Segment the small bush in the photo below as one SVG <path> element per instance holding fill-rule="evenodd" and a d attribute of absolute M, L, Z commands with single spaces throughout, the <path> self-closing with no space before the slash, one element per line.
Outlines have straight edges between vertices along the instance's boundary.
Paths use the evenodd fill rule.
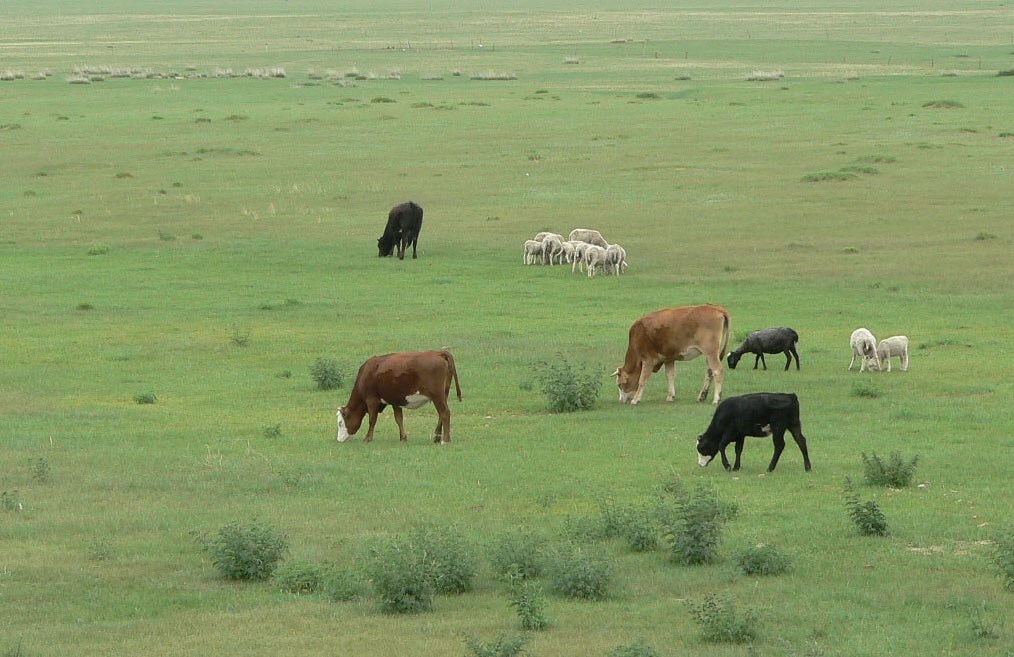
<path fill-rule="evenodd" d="M 704 641 L 718 643 L 745 643 L 754 640 L 757 635 L 756 625 L 757 621 L 755 612 L 750 609 L 739 611 L 731 597 L 708 595 L 700 600 L 687 600 L 686 605 L 688 610 L 701 629 L 701 637 Z"/>
<path fill-rule="evenodd" d="M 540 382 L 542 391 L 546 395 L 549 408 L 552 412 L 570 412 L 592 408 L 597 398 L 601 383 L 600 376 L 587 373 L 583 370 L 575 370 L 561 355 L 558 362 L 551 363 L 544 361 L 535 362 L 536 375 Z"/>
<path fill-rule="evenodd" d="M 973 238 L 977 241 L 983 241 L 996 239 L 998 237 L 994 234 L 989 232 L 980 232 Z"/>
<path fill-rule="evenodd" d="M 613 570 L 613 564 L 604 554 L 592 554 L 587 548 L 570 545 L 557 550 L 549 560 L 548 573 L 554 592 L 567 597 L 589 600 L 600 600 L 606 597 Z"/>
<path fill-rule="evenodd" d="M 323 574 L 320 589 L 320 593 L 327 599 L 334 602 L 349 601 L 362 597 L 363 584 L 359 576 L 349 569 L 333 567 L 328 567 Z"/>
<path fill-rule="evenodd" d="M 370 100 L 373 103 L 393 103 L 398 102 L 393 99 L 386 97 L 376 97 Z"/>
<path fill-rule="evenodd" d="M 157 396 L 152 392 L 146 392 L 133 395 L 133 401 L 139 405 L 150 404 L 154 404 L 157 400 Z"/>
<path fill-rule="evenodd" d="M 609 537 L 608 529 L 604 523 L 601 516 L 573 516 L 569 515 L 564 518 L 564 534 L 571 542 L 579 544 L 604 540 Z"/>
<path fill-rule="evenodd" d="M 661 657 L 659 653 L 652 647 L 647 644 L 643 638 L 639 638 L 634 643 L 626 645 L 617 646 L 611 649 L 608 653 L 608 657 Z"/>
<path fill-rule="evenodd" d="M 857 178 L 856 174 L 844 171 L 824 171 L 804 175 L 801 179 L 801 182 L 818 182 L 841 181 L 851 180 Z"/>
<path fill-rule="evenodd" d="M 247 347 L 250 343 L 250 330 L 242 330 L 234 327 L 230 339 L 230 341 L 233 345 L 241 347 Z"/>
<path fill-rule="evenodd" d="M 318 592 L 322 588 L 325 572 L 321 566 L 309 562 L 295 560 L 297 561 L 285 561 L 276 568 L 273 574 L 273 578 L 280 591 L 296 594 L 309 594 Z"/>
<path fill-rule="evenodd" d="M 1000 570 L 1000 575 L 1004 581 L 1004 585 L 1009 589 L 1014 589 L 1014 528 L 1008 527 L 998 532 L 994 540 L 995 544 L 995 552 L 993 558 Z"/>
<path fill-rule="evenodd" d="M 88 249 L 87 255 L 91 256 L 104 255 L 110 252 L 110 248 L 108 245 L 102 244 L 96 244 Z"/>
<path fill-rule="evenodd" d="M 1014 76 L 1014 68 L 1009 68 L 1011 69 L 1002 70 L 998 71 L 997 75 L 998 77 L 1009 76 Z"/>
<path fill-rule="evenodd" d="M 840 172 L 870 174 L 879 174 L 879 170 L 873 166 L 865 165 L 849 165 L 839 169 Z"/>
<path fill-rule="evenodd" d="M 423 553 L 430 566 L 435 592 L 445 594 L 457 594 L 472 590 L 472 581 L 476 573 L 478 561 L 471 546 L 455 529 L 430 527 L 418 529 L 413 532 L 412 540 L 415 548 Z"/>
<path fill-rule="evenodd" d="M 524 654 L 524 647 L 529 639 L 523 635 L 500 634 L 496 639 L 487 643 L 483 643 L 472 637 L 465 637 L 469 657 L 513 657 Z"/>
<path fill-rule="evenodd" d="M 281 427 L 281 423 L 277 423 L 273 425 L 266 425 L 263 429 L 263 433 L 264 437 L 270 439 L 278 438 L 282 435 Z"/>
<path fill-rule="evenodd" d="M 873 451 L 869 457 L 864 453 L 860 453 L 864 467 L 864 478 L 869 485 L 884 486 L 899 488 L 911 485 L 919 456 L 915 456 L 910 460 L 906 460 L 899 451 L 892 451 L 886 462 Z"/>
<path fill-rule="evenodd" d="M 722 526 L 728 515 L 724 511 L 713 488 L 702 484 L 691 494 L 682 493 L 677 496 L 674 509 L 670 512 L 662 514 L 663 536 L 669 544 L 671 561 L 684 565 L 697 565 L 711 562 L 714 558 L 721 540 Z"/>
<path fill-rule="evenodd" d="M 50 467 L 48 461 L 43 456 L 35 459 L 30 460 L 32 476 L 32 479 L 41 483 L 45 483 L 49 481 L 50 477 Z"/>
<path fill-rule="evenodd" d="M 504 577 L 509 587 L 509 603 L 515 610 L 519 617 L 522 630 L 537 631 L 545 629 L 549 624 L 544 614 L 545 600 L 541 586 L 537 583 L 524 577 L 516 566 L 512 566 L 510 570 Z"/>
<path fill-rule="evenodd" d="M 662 98 L 658 93 L 652 92 L 641 92 L 636 95 L 637 99 L 642 99 L 657 100 Z"/>
<path fill-rule="evenodd" d="M 164 231 L 158 230 L 159 240 L 166 241 L 172 241 L 176 240 L 176 236 L 170 233 Z"/>
<path fill-rule="evenodd" d="M 93 310 L 94 306 L 89 303 L 81 303 L 76 306 L 76 310 L 82 311 L 86 311 Z"/>
<path fill-rule="evenodd" d="M 7 511 L 22 511 L 24 507 L 18 492 L 16 489 L 10 492 L 4 491 L 0 494 L 0 509 Z"/>
<path fill-rule="evenodd" d="M 288 551 L 288 541 L 287 536 L 255 521 L 249 524 L 231 523 L 219 529 L 217 535 L 210 537 L 202 535 L 197 537 L 209 553 L 213 563 L 223 577 L 236 580 L 266 580 L 273 574 L 279 562 Z"/>
<path fill-rule="evenodd" d="M 775 547 L 763 544 L 759 544 L 742 552 L 737 561 L 738 568 L 744 575 L 776 575 L 786 573 L 789 567 L 789 558 Z"/>
<path fill-rule="evenodd" d="M 372 551 L 368 571 L 384 612 L 403 614 L 424 612 L 431 610 L 434 591 L 434 578 L 431 564 L 422 551 L 417 549 L 411 542 L 403 539 L 396 539 L 383 546 Z"/>
<path fill-rule="evenodd" d="M 89 541 L 86 548 L 87 553 L 89 558 L 96 561 L 103 561 L 111 559 L 114 555 L 114 551 L 113 544 L 106 538 L 96 538 Z"/>
<path fill-rule="evenodd" d="M 871 383 L 866 381 L 859 381 L 852 385 L 851 393 L 853 397 L 868 398 L 875 398 L 879 397 L 881 393 L 877 387 Z"/>
<path fill-rule="evenodd" d="M 339 367 L 338 363 L 335 359 L 318 357 L 310 367 L 310 372 L 315 382 L 318 390 L 331 390 L 340 388 L 343 384 L 344 376 Z"/>
<path fill-rule="evenodd" d="M 503 534 L 488 547 L 488 557 L 493 573 L 498 577 L 502 577 L 512 572 L 516 572 L 521 579 L 531 579 L 539 577 L 543 570 L 545 539 L 533 533 L 523 530 L 518 532 Z"/>
<path fill-rule="evenodd" d="M 879 536 L 886 535 L 888 528 L 886 518 L 875 501 L 871 500 L 863 502 L 855 491 L 850 479 L 847 476 L 845 482 L 846 506 L 849 514 L 861 535 L 868 536 Z"/>
<path fill-rule="evenodd" d="M 923 103 L 922 107 L 932 109 L 947 109 L 964 108 L 963 104 L 959 102 L 951 100 L 938 100 L 934 101 L 928 101 Z"/>

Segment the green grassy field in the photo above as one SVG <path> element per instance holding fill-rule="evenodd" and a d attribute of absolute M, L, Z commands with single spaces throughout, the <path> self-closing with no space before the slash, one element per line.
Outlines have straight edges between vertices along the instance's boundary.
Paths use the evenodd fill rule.
<path fill-rule="evenodd" d="M 704 3 L 659 10 L 657 4 L 566 2 L 549 11 L 530 1 L 481 12 L 463 1 L 354 3 L 344 12 L 321 2 L 224 2 L 211 11 L 182 2 L 122 2 L 95 13 L 56 2 L 9 2 L 0 25 L 0 70 L 23 71 L 25 78 L 0 82 L 0 419 L 0 489 L 23 508 L 0 507 L 0 655 L 356 654 L 465 655 L 464 634 L 487 640 L 518 625 L 503 588 L 483 561 L 472 593 L 438 597 L 431 612 L 405 617 L 382 614 L 373 595 L 345 604 L 281 593 L 273 584 L 221 580 L 193 534 L 256 518 L 288 534 L 293 558 L 363 569 L 371 546 L 424 524 L 454 527 L 482 550 L 492 537 L 526 527 L 561 543 L 566 519 L 597 514 L 599 499 L 638 503 L 677 473 L 689 487 L 705 482 L 739 508 L 712 566 L 677 567 L 660 551 L 634 555 L 616 538 L 590 546 L 612 557 L 617 568 L 606 600 L 583 603 L 548 594 L 549 629 L 533 635 L 527 649 L 536 656 L 603 655 L 642 636 L 663 655 L 1014 655 L 1014 601 L 992 562 L 994 531 L 1012 523 L 1012 263 L 1014 78 L 995 75 L 1014 66 L 1014 9 L 996 3 L 912 1 L 884 10 L 873 3 Z M 665 376 L 655 375 L 640 406 L 620 405 L 609 372 L 622 363 L 630 323 L 651 310 L 706 301 L 729 308 L 737 344 L 749 331 L 783 324 L 799 331 L 802 370 L 750 370 L 750 357 L 726 375 L 725 396 L 758 391 L 796 392 L 814 467 L 808 475 L 791 440 L 775 473 L 765 475 L 771 441 L 752 439 L 739 474 L 697 466 L 695 443 L 714 407 L 693 401 L 705 372 L 701 359 L 677 367 L 677 402 L 665 403 Z M 410 442 L 401 444 L 390 412 L 381 415 L 374 443 L 335 443 L 335 411 L 349 391 L 317 392 L 308 369 L 318 356 L 338 359 L 348 379 L 373 354 L 447 347 L 456 357 L 465 401 L 452 401 L 453 445 L 432 445 L 433 406 L 405 413 Z M 593 227 L 628 250 L 626 276 L 587 278 L 560 267 L 524 267 L 521 244 L 538 231 Z M 915 486 L 898 490 L 859 486 L 886 514 L 892 532 L 882 539 L 857 536 L 844 510 L 843 480 L 862 481 L 861 453 L 920 455 Z M 600 401 L 591 412 L 550 414 L 536 380 L 537 361 L 561 357 L 602 376 Z M 723 593 L 759 614 L 759 636 L 748 646 L 704 643 L 683 601 Z M 912 338 L 910 372 L 848 373 L 850 331 L 858 327 Z M 418 260 L 378 259 L 375 246 L 391 206 L 410 198 L 426 209 Z M 792 572 L 762 579 L 737 573 L 736 555 L 762 541 L 789 553 Z M 77 66 L 148 68 L 160 77 L 67 84 Z M 242 75 L 247 67 L 285 67 L 285 79 L 208 78 L 217 67 Z M 801 182 L 806 175 L 872 166 L 845 181 Z M 777 81 L 747 82 L 754 71 L 782 71 Z M 491 70 L 516 80 L 471 80 Z M 138 405 L 133 396 L 151 392 L 157 403 Z"/>

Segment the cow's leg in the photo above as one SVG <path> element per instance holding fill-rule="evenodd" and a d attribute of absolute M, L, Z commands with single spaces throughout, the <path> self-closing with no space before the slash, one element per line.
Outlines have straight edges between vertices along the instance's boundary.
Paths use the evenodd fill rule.
<path fill-rule="evenodd" d="M 803 456 L 804 465 L 805 471 L 809 472 L 811 469 L 811 465 L 808 454 L 806 438 L 802 433 L 800 423 L 795 426 L 790 426 L 789 430 L 793 437 Z"/>
<path fill-rule="evenodd" d="M 705 383 L 698 397 L 699 402 L 704 401 L 707 395 L 713 380 L 716 385 L 712 404 L 718 404 L 721 399 L 722 388 L 724 379 L 724 369 L 721 361 L 716 354 L 708 354 L 707 357 L 708 366 L 705 378 Z"/>
<path fill-rule="evenodd" d="M 731 443 L 736 442 L 737 438 L 733 429 L 727 429 L 725 435 L 724 433 L 719 443 L 719 454 L 720 454 L 724 469 L 731 471 L 732 467 L 728 459 L 725 451 L 727 446 Z"/>
<path fill-rule="evenodd" d="M 760 354 L 760 360 L 764 370 L 767 370 L 766 361 L 766 360 L 762 351 Z"/>
<path fill-rule="evenodd" d="M 774 451 L 773 456 L 768 468 L 768 472 L 772 472 L 775 468 L 785 445 L 784 437 L 785 427 L 775 427 L 772 433 L 774 444 Z"/>
<path fill-rule="evenodd" d="M 792 356 L 791 351 L 787 349 L 784 353 L 787 359 L 784 371 L 787 371 L 790 367 L 792 360 Z"/>
<path fill-rule="evenodd" d="M 412 241 L 413 255 L 413 259 L 417 259 L 417 252 L 416 254 L 418 237 L 417 235 Z"/>
<path fill-rule="evenodd" d="M 706 372 L 704 381 L 704 385 L 699 394 L 696 401 L 700 402 L 704 401 L 711 387 L 713 376 L 713 372 L 709 364 Z"/>
<path fill-rule="evenodd" d="M 403 409 L 398 406 L 392 406 L 393 410 L 394 418 L 398 427 L 400 440 L 403 442 L 407 441 L 407 434 L 403 425 Z"/>
<path fill-rule="evenodd" d="M 759 362 L 761 361 L 762 355 L 758 353 L 756 354 L 755 355 L 755 364 L 753 369 L 756 370 L 758 367 Z"/>
<path fill-rule="evenodd" d="M 798 353 L 795 348 L 795 345 L 791 345 L 793 346 L 790 346 L 790 351 L 791 353 L 795 358 L 796 363 L 797 371 L 800 369 Z"/>
<path fill-rule="evenodd" d="M 665 372 L 667 379 L 668 388 L 666 401 L 670 402 L 675 400 L 676 393 L 675 386 L 675 363 L 671 361 L 665 363 Z"/>
<path fill-rule="evenodd" d="M 366 437 L 364 438 L 364 442 L 371 442 L 373 439 L 374 431 L 379 411 L 377 406 L 368 404 L 368 431 Z"/>
<path fill-rule="evenodd" d="M 398 247 L 398 256 L 399 260 L 403 260 L 408 245 L 408 241 L 405 237 L 399 238 Z"/>
<path fill-rule="evenodd" d="M 641 371 L 635 393 L 631 401 L 631 405 L 635 405 L 641 401 L 647 382 L 651 375 L 653 366 L 648 360 L 642 360 L 641 365 Z"/>
<path fill-rule="evenodd" d="M 733 471 L 739 471 L 741 466 L 741 456 L 744 446 L 745 441 L 745 437 L 741 437 L 735 441 L 735 461 L 733 467 Z"/>
<path fill-rule="evenodd" d="M 438 397 L 433 400 L 434 405 L 437 410 L 439 418 L 439 423 L 434 436 L 434 441 L 443 444 L 451 443 L 450 412 L 446 396 L 442 400 Z M 439 432 L 442 427 L 442 438 Z"/>

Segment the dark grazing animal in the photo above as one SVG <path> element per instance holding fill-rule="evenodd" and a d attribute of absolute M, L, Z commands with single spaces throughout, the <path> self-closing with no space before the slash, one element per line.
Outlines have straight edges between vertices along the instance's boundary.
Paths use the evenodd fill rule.
<path fill-rule="evenodd" d="M 806 440 L 801 430 L 798 399 L 795 394 L 773 393 L 754 393 L 730 398 L 719 404 L 706 431 L 698 437 L 697 448 L 700 466 L 705 467 L 719 452 L 726 470 L 739 470 L 741 453 L 747 436 L 762 437 L 772 435 L 774 443 L 774 453 L 767 470 L 774 471 L 785 445 L 784 434 L 788 429 L 802 452 L 805 470 L 810 471 L 811 465 L 808 455 Z M 735 464 L 731 468 L 724 449 L 731 443 L 735 443 Z"/>
<path fill-rule="evenodd" d="M 767 369 L 764 354 L 771 354 L 784 353 L 787 359 L 785 370 L 789 369 L 793 356 L 795 356 L 797 369 L 799 371 L 799 358 L 795 348 L 799 338 L 798 334 L 795 330 L 785 327 L 779 327 L 755 331 L 749 334 L 740 347 L 730 352 L 727 359 L 730 369 L 735 369 L 743 354 L 748 353 L 755 354 L 755 363 L 753 369 L 757 369 L 758 361 Z"/>
<path fill-rule="evenodd" d="M 439 420 L 434 433 L 434 442 L 449 443 L 451 439 L 448 399 L 452 378 L 460 402 L 461 393 L 453 355 L 446 351 L 426 351 L 387 354 L 370 358 L 359 369 L 348 403 L 337 410 L 338 429 L 337 440 L 344 443 L 360 429 L 364 415 L 369 415 L 369 426 L 365 442 L 372 440 L 378 414 L 388 405 L 392 406 L 401 441 L 407 441 L 407 435 L 403 426 L 403 408 L 414 409 L 432 401 L 438 412 Z"/>
<path fill-rule="evenodd" d="M 407 248 L 411 244 L 413 251 L 413 259 L 417 258 L 416 249 L 423 218 L 423 209 L 412 201 L 395 206 L 390 212 L 388 221 L 383 234 L 378 240 L 379 257 L 387 257 L 392 255 L 396 246 L 398 258 L 403 260 Z"/>
<path fill-rule="evenodd" d="M 698 401 L 704 401 L 713 382 L 715 386 L 713 403 L 717 404 L 721 397 L 724 374 L 722 362 L 727 348 L 731 322 L 729 311 L 718 305 L 705 304 L 664 309 L 650 313 L 638 319 L 630 328 L 628 347 L 623 365 L 614 371 L 619 389 L 619 401 L 636 405 L 642 398 L 646 384 L 651 375 L 665 365 L 668 384 L 667 402 L 675 399 L 675 361 L 691 360 L 703 354 L 708 362 L 704 385 L 698 396 Z"/>

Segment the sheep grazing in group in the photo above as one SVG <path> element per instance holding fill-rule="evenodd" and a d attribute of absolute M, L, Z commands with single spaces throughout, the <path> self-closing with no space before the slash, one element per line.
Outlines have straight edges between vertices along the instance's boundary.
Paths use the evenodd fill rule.
<path fill-rule="evenodd" d="M 533 239 L 538 242 L 542 242 L 545 238 L 551 236 L 556 238 L 561 241 L 564 241 L 562 235 L 550 232 L 539 232 Z"/>
<path fill-rule="evenodd" d="M 860 372 L 865 369 L 871 371 L 870 362 L 874 363 L 879 371 L 881 365 L 877 350 L 877 343 L 873 334 L 865 328 L 859 328 L 854 331 L 851 336 L 850 342 L 853 354 L 848 370 L 851 371 L 857 357 L 861 359 Z"/>
<path fill-rule="evenodd" d="M 580 241 L 599 246 L 604 249 L 609 246 L 599 231 L 590 229 L 575 229 L 570 232 L 569 239 L 571 241 Z"/>
<path fill-rule="evenodd" d="M 534 240 L 527 240 L 524 245 L 524 264 L 529 265 L 535 264 L 542 255 L 542 242 Z"/>
<path fill-rule="evenodd" d="M 876 350 L 879 361 L 879 364 L 869 363 L 868 367 L 879 371 L 886 361 L 886 371 L 891 373 L 891 358 L 896 357 L 900 357 L 901 371 L 907 371 L 909 362 L 909 337 L 900 335 L 898 336 L 893 336 L 881 341 L 878 345 Z"/>
<path fill-rule="evenodd" d="M 576 241 L 567 242 L 573 246 L 573 255 L 571 260 L 572 264 L 572 274 L 575 270 L 575 267 L 579 268 L 582 273 L 584 272 L 584 254 L 588 244 L 588 242 Z"/>
<path fill-rule="evenodd" d="M 585 247 L 584 256 L 584 263 L 587 267 L 587 275 L 592 278 L 595 274 L 595 266 L 604 267 L 606 263 L 606 249 L 597 245 L 589 244 Z"/>
<path fill-rule="evenodd" d="M 562 245 L 562 241 L 555 235 L 550 234 L 544 237 L 541 243 L 542 247 L 543 263 L 553 265 L 555 260 L 559 260 L 562 265 L 562 255 L 564 250 Z"/>
<path fill-rule="evenodd" d="M 611 271 L 616 275 L 621 275 L 627 266 L 626 257 L 626 252 L 624 248 L 618 244 L 611 244 L 606 249 L 606 267 L 607 271 Z"/>
<path fill-rule="evenodd" d="M 730 369 L 735 369 L 743 354 L 750 353 L 755 354 L 755 362 L 753 370 L 757 368 L 759 362 L 767 369 L 764 354 L 773 354 L 784 353 L 787 359 L 785 370 L 789 369 L 793 356 L 795 356 L 797 371 L 800 367 L 798 354 L 795 347 L 799 339 L 798 332 L 786 326 L 755 331 L 749 334 L 740 347 L 729 353 L 727 359 Z"/>

